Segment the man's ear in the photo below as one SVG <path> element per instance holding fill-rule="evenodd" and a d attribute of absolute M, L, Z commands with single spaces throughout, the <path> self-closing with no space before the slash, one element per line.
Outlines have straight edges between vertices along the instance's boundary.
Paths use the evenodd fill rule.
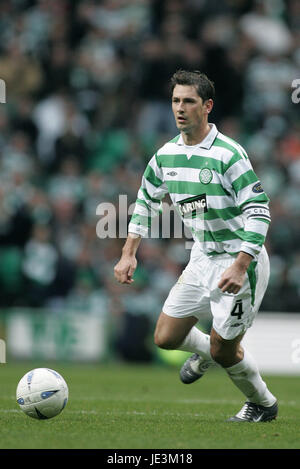
<path fill-rule="evenodd" d="M 214 103 L 212 99 L 209 99 L 205 101 L 205 105 L 207 110 L 207 114 L 209 114 L 212 110 Z"/>

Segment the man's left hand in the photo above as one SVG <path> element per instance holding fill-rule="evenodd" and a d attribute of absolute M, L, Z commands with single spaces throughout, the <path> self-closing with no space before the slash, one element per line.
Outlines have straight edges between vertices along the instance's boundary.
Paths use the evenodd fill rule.
<path fill-rule="evenodd" d="M 241 251 L 234 262 L 230 267 L 225 270 L 221 277 L 218 287 L 224 292 L 236 294 L 238 293 L 244 284 L 246 272 L 253 258 L 250 254 Z"/>
<path fill-rule="evenodd" d="M 237 294 L 242 287 L 244 283 L 245 277 L 245 271 L 241 270 L 235 263 L 228 268 L 224 271 L 221 277 L 218 287 L 224 292 L 230 293 Z"/>

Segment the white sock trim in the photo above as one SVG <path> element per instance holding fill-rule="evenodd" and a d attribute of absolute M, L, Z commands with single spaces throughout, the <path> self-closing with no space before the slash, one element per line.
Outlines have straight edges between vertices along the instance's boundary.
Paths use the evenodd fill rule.
<path fill-rule="evenodd" d="M 210 352 L 210 336 L 202 332 L 196 327 L 194 326 L 187 335 L 182 343 L 178 349 L 179 350 L 185 351 L 193 353 L 197 353 L 207 360 L 212 360 Z"/>

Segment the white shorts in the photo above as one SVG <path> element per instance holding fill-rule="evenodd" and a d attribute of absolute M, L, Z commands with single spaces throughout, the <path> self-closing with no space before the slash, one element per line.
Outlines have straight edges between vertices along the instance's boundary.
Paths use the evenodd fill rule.
<path fill-rule="evenodd" d="M 260 306 L 268 284 L 270 268 L 268 255 L 265 248 L 263 247 L 256 262 L 252 261 L 247 271 L 244 284 L 240 291 L 236 294 L 224 293 L 217 287 L 223 272 L 234 262 L 235 258 L 227 253 L 209 257 L 199 250 L 193 249 L 189 263 L 176 283 L 171 290 L 162 310 L 168 316 L 179 318 L 194 316 L 200 320 L 202 316 L 211 313 L 213 318 L 213 329 L 223 338 L 229 340 L 234 338 L 243 333 L 251 326 Z"/>

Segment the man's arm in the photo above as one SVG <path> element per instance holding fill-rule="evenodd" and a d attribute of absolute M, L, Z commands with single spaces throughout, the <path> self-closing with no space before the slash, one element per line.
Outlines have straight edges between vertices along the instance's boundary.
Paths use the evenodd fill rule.
<path fill-rule="evenodd" d="M 256 260 L 265 241 L 266 236 L 271 218 L 268 205 L 269 200 L 262 187 L 254 171 L 247 155 L 243 148 L 241 154 L 241 150 L 233 156 L 226 173 L 226 177 L 228 181 L 228 185 L 232 188 L 236 205 L 241 209 L 245 218 L 243 241 L 241 245 L 239 254 L 232 265 L 224 271 L 218 286 L 224 292 L 237 294 L 244 282 L 246 273 L 251 261 Z"/>
<path fill-rule="evenodd" d="M 137 265 L 136 253 L 142 237 L 148 236 L 151 225 L 151 220 L 160 213 L 161 205 L 161 200 L 168 191 L 167 187 L 163 180 L 163 175 L 160 167 L 158 166 L 155 154 L 151 159 L 147 166 L 142 179 L 142 183 L 138 193 L 134 211 L 129 224 L 128 231 L 128 236 L 122 251 L 122 255 L 120 260 L 114 269 L 114 274 L 117 280 L 121 283 L 131 284 L 134 281 L 132 277 Z"/>
<path fill-rule="evenodd" d="M 139 246 L 141 240 L 141 236 L 133 233 L 129 233 L 126 241 L 123 247 L 122 251 L 122 255 L 120 260 L 114 268 L 114 273 L 115 277 L 120 283 L 124 284 L 130 284 L 134 282 L 132 277 L 137 266 L 136 253 Z"/>

